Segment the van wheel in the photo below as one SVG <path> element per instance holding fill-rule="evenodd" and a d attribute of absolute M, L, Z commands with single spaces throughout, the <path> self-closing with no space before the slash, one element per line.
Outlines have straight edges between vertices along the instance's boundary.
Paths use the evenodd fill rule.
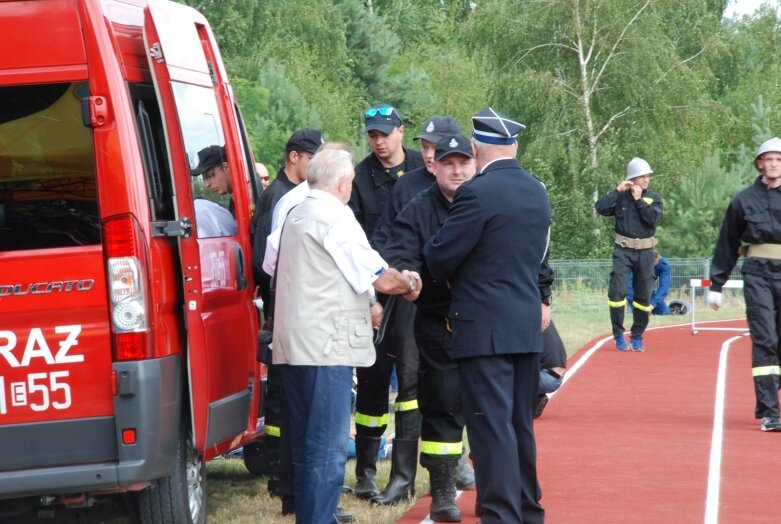
<path fill-rule="evenodd" d="M 267 451 L 265 442 L 263 437 L 243 445 L 243 459 L 245 467 L 253 477 L 269 476 L 271 472 L 270 456 Z"/>
<path fill-rule="evenodd" d="M 175 467 L 169 476 L 156 480 L 151 487 L 138 493 L 139 518 L 142 524 L 206 524 L 206 506 L 207 486 L 205 464 L 202 458 L 194 448 L 191 437 L 184 434 L 179 440 Z"/>

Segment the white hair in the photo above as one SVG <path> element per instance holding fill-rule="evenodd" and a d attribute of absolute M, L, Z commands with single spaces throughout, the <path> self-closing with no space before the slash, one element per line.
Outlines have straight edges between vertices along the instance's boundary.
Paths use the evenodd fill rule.
<path fill-rule="evenodd" d="M 342 178 L 353 175 L 352 155 L 348 152 L 340 149 L 322 149 L 316 153 L 310 161 L 307 168 L 307 181 L 310 187 L 314 189 L 323 189 L 335 187 Z"/>

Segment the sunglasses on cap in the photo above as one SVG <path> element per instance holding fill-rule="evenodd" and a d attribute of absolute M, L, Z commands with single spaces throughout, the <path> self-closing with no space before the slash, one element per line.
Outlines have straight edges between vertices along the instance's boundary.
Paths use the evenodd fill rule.
<path fill-rule="evenodd" d="M 389 116 L 395 112 L 396 112 L 396 108 L 389 106 L 385 106 L 383 107 L 375 108 L 371 108 L 365 111 L 365 118 L 371 118 L 377 115 L 385 116 Z"/>

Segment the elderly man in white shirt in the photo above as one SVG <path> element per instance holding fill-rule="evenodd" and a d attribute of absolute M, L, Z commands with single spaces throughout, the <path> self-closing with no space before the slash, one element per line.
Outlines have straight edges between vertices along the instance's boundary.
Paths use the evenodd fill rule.
<path fill-rule="evenodd" d="M 309 183 L 305 180 L 284 195 L 277 203 L 272 211 L 271 232 L 267 238 L 266 243 L 266 249 L 262 263 L 263 270 L 269 275 L 273 275 L 276 268 L 277 257 L 282 225 L 284 224 L 286 217 L 292 208 L 304 201 L 309 192 Z M 318 151 L 328 149 L 341 150 L 347 152 L 350 156 L 350 161 L 353 162 L 354 160 L 351 148 L 346 144 L 339 142 L 326 142 L 319 147 Z"/>
<path fill-rule="evenodd" d="M 351 194 L 354 172 L 350 154 L 342 150 L 323 149 L 313 157 L 306 172 L 310 193 L 286 218 L 280 241 L 276 283 L 273 355 L 273 364 L 279 366 L 288 417 L 282 430 L 290 435 L 295 473 L 295 508 L 297 521 L 316 524 L 333 523 L 344 475 L 350 419 L 350 397 L 353 366 L 370 366 L 376 360 L 372 341 L 372 327 L 377 325 L 381 316 L 381 305 L 370 305 L 373 289 L 388 294 L 402 294 L 407 300 L 416 300 L 421 288 L 420 276 L 414 272 L 400 272 L 388 266 L 378 253 L 371 248 L 362 229 L 347 205 Z"/>

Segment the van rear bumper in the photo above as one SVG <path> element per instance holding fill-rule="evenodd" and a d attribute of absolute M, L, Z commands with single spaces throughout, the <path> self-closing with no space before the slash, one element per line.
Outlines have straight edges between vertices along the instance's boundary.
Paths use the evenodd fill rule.
<path fill-rule="evenodd" d="M 180 434 L 182 406 L 181 361 L 177 355 L 159 359 L 116 363 L 112 367 L 117 375 L 118 393 L 114 398 L 115 416 L 0 426 L 0 498 L 106 490 L 121 490 L 133 484 L 167 476 L 174 467 L 178 439 Z M 136 444 L 125 445 L 121 442 L 124 429 L 135 429 Z"/>

